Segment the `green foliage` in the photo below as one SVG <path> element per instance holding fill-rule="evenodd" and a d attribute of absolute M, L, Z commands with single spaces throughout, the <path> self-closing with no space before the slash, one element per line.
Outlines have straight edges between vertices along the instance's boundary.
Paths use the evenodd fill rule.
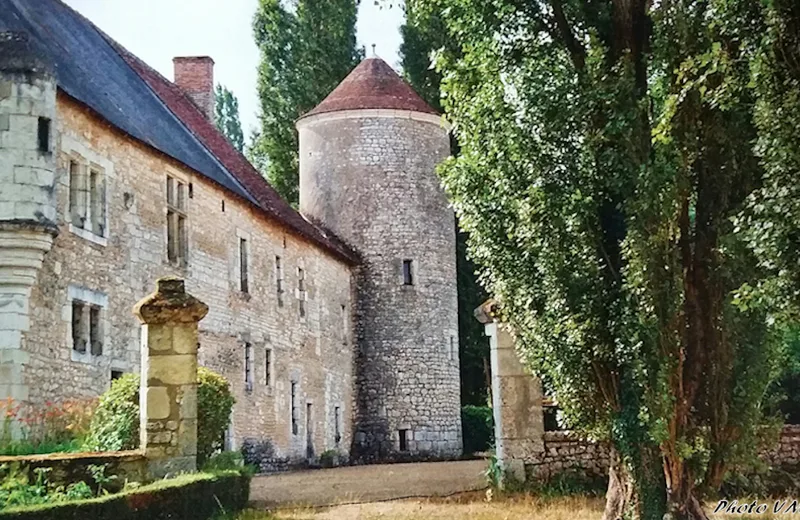
<path fill-rule="evenodd" d="M 467 255 L 467 234 L 459 230 L 457 234 L 457 252 L 458 325 L 460 353 L 459 360 L 462 404 L 481 406 L 487 404 L 488 392 L 489 349 L 483 326 L 474 317 L 474 310 L 489 297 L 477 282 L 476 267 Z M 407 0 L 405 4 L 406 22 L 401 28 L 402 41 L 400 51 L 404 77 L 422 98 L 437 110 L 442 111 L 440 85 L 442 76 L 434 67 L 431 59 L 436 50 L 446 47 L 452 55 L 460 52 L 454 40 L 447 37 L 444 22 L 439 13 L 425 10 L 419 0 Z M 454 155 L 459 152 L 455 141 L 452 146 Z"/>
<path fill-rule="evenodd" d="M 223 448 L 224 433 L 229 424 L 232 411 L 235 400 L 231 392 L 229 384 L 225 378 L 203 367 L 198 367 L 198 388 L 197 392 L 198 412 L 198 460 L 201 464 L 215 451 Z"/>
<path fill-rule="evenodd" d="M 47 401 L 42 406 L 29 403 L 19 403 L 9 398 L 0 401 L 0 454 L 9 456 L 80 451 L 88 432 L 96 401 L 92 399 L 84 400 L 69 400 L 58 402 Z M 18 427 L 22 438 L 12 438 L 13 427 Z"/>
<path fill-rule="evenodd" d="M 547 479 L 533 481 L 530 485 L 525 486 L 525 490 L 536 496 L 547 498 L 573 496 L 577 495 L 599 497 L 603 496 L 607 487 L 607 479 L 600 477 L 588 475 L 586 472 L 568 469 L 554 475 Z"/>
<path fill-rule="evenodd" d="M 612 442 L 643 508 L 625 513 L 637 518 L 661 518 L 668 508 L 678 519 L 698 487 L 718 487 L 727 465 L 747 456 L 764 413 L 766 389 L 777 376 L 783 356 L 774 297 L 763 289 L 776 281 L 769 258 L 779 267 L 796 263 L 797 254 L 763 255 L 763 234 L 776 228 L 775 213 L 755 211 L 768 160 L 774 160 L 784 179 L 782 203 L 796 205 L 797 120 L 781 110 L 767 110 L 770 130 L 789 143 L 771 159 L 751 144 L 763 138 L 765 125 L 752 80 L 762 70 L 759 51 L 765 27 L 795 36 L 797 7 L 787 0 L 760 3 L 743 0 L 713 0 L 709 2 L 633 2 L 423 0 L 413 3 L 420 16 L 441 16 L 449 43 L 437 53 L 436 64 L 442 75 L 442 100 L 462 151 L 439 170 L 469 240 L 470 255 L 480 267 L 482 284 L 500 301 L 502 315 L 512 327 L 525 360 L 555 392 L 569 424 Z M 752 237 L 735 226 L 747 207 L 763 225 Z M 780 90 L 768 99 L 783 108 L 794 98 L 784 82 L 773 82 Z M 790 236 L 800 214 L 782 213 L 786 236 Z M 775 66 L 786 79 L 797 69 L 783 62 Z M 793 21 L 787 25 L 770 21 L 778 14 Z"/>
<path fill-rule="evenodd" d="M 218 83 L 215 90 L 215 125 L 239 152 L 244 152 L 244 138 L 240 119 L 238 99 L 231 91 Z"/>
<path fill-rule="evenodd" d="M 261 54 L 259 69 L 258 88 L 261 104 L 261 127 L 248 150 L 248 155 L 252 162 L 264 172 L 272 185 L 283 198 L 294 205 L 298 202 L 298 139 L 294 124 L 297 118 L 313 108 L 336 87 L 361 59 L 363 52 L 357 48 L 355 30 L 357 6 L 353 0 L 294 0 L 289 7 L 280 0 L 260 0 L 253 24 L 255 39 Z"/>
<path fill-rule="evenodd" d="M 0 512 L 8 508 L 83 499 L 94 496 L 91 488 L 84 482 L 73 483 L 66 486 L 51 484 L 47 478 L 51 468 L 38 468 L 34 470 L 34 480 L 30 483 L 28 473 L 21 470 L 18 464 L 5 464 L 0 466 Z"/>
<path fill-rule="evenodd" d="M 327 450 L 320 454 L 319 459 L 320 465 L 324 468 L 331 468 L 335 467 L 339 465 L 339 459 L 340 455 L 338 450 L 333 449 Z"/>
<path fill-rule="evenodd" d="M 135 449 L 139 443 L 139 376 L 135 374 L 126 374 L 113 382 L 110 389 L 102 395 L 93 420 L 86 446 L 86 451 L 111 451 Z M 213 452 L 221 448 L 224 433 L 229 424 L 232 408 L 235 401 L 225 378 L 204 367 L 198 367 L 198 378 L 197 403 L 198 409 L 198 460 L 201 465 Z"/>
<path fill-rule="evenodd" d="M 190 520 L 211 518 L 219 514 L 235 513 L 245 507 L 248 500 L 250 478 L 237 472 L 224 472 L 213 474 L 198 473 L 160 481 L 116 494 L 108 495 L 97 498 L 62 501 L 55 503 L 42 503 L 25 507 L 16 507 L 0 511 L 0 519 L 31 520 L 83 520 L 89 518 L 112 518 L 116 520 Z"/>
<path fill-rule="evenodd" d="M 467 405 L 462 407 L 461 414 L 462 422 L 464 453 L 467 454 L 488 451 L 494 443 L 494 427 L 493 412 L 490 407 L 484 407 Z"/>
<path fill-rule="evenodd" d="M 241 453 L 237 451 L 221 451 L 223 452 L 216 453 L 209 457 L 202 466 L 202 471 L 207 472 L 212 472 L 236 470 L 241 470 L 244 466 L 243 458 Z"/>
<path fill-rule="evenodd" d="M 115 451 L 136 449 L 139 445 L 139 395 L 140 379 L 138 374 L 128 373 L 113 381 L 109 390 L 101 395 L 98 406 L 93 417 L 85 448 L 88 451 Z"/>

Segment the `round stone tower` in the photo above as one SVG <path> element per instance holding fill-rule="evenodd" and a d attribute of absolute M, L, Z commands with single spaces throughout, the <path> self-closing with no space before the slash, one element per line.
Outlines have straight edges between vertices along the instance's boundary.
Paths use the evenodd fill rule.
<path fill-rule="evenodd" d="M 35 282 L 45 254 L 50 250 L 56 230 L 54 123 L 56 111 L 56 85 L 51 65 L 34 51 L 26 33 L 0 31 L 0 353 L 0 399 L 11 398 L 23 401 L 28 400 L 28 386 L 23 369 L 29 358 L 24 346 L 24 333 L 29 329 L 29 300 L 31 288 Z"/>
<path fill-rule="evenodd" d="M 450 153 L 449 136 L 440 115 L 428 105 L 383 60 L 372 58 L 364 60 L 320 105 L 299 120 L 300 210 L 304 215 L 336 234 L 360 254 L 362 261 L 358 276 L 355 437 L 351 453 L 360 460 L 412 459 L 427 455 L 448 456 L 462 453 L 458 344 L 458 330 L 454 217 L 434 169 Z"/>

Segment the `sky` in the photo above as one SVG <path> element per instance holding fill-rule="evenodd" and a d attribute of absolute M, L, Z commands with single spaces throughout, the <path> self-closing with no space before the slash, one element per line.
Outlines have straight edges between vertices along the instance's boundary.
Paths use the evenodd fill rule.
<path fill-rule="evenodd" d="M 251 23 L 259 0 L 131 0 L 64 0 L 71 6 L 88 18 L 104 31 L 167 78 L 173 79 L 172 58 L 176 56 L 207 55 L 215 60 L 215 81 L 232 90 L 239 100 L 241 120 L 246 137 L 257 124 L 258 97 L 256 91 L 258 51 L 252 36 Z M 368 56 L 372 54 L 372 45 L 376 44 L 376 54 L 399 70 L 400 25 L 404 22 L 402 10 L 396 6 L 390 9 L 377 7 L 374 0 L 361 0 L 357 29 L 358 43 L 366 47 Z"/>

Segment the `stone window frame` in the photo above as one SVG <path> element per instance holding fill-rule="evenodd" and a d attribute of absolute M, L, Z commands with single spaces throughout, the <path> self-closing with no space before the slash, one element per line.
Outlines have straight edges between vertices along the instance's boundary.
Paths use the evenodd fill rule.
<path fill-rule="evenodd" d="M 264 384 L 268 394 L 271 394 L 275 384 L 275 360 L 274 349 L 270 347 L 265 347 L 264 367 L 265 371 Z"/>
<path fill-rule="evenodd" d="M 285 272 L 283 259 L 281 255 L 275 255 L 274 269 L 275 273 L 275 282 L 278 307 L 284 307 L 284 300 L 283 295 L 285 292 L 285 279 L 284 274 Z"/>
<path fill-rule="evenodd" d="M 418 262 L 413 259 L 414 258 L 402 257 L 399 263 L 400 267 L 399 278 L 399 283 L 405 288 L 412 288 L 419 284 L 419 273 Z M 408 266 L 408 271 L 406 271 L 406 266 Z"/>
<path fill-rule="evenodd" d="M 66 306 L 66 314 L 70 318 L 65 320 L 67 324 L 67 343 L 70 349 L 72 361 L 88 364 L 105 364 L 108 357 L 107 331 L 108 311 L 108 295 L 104 292 L 92 290 L 82 286 L 70 285 L 68 289 L 68 300 Z M 89 312 L 94 309 L 98 309 L 99 315 L 98 329 L 100 348 L 100 354 L 94 354 L 92 345 L 87 344 L 82 351 L 74 348 L 73 321 L 73 309 L 77 302 Z M 87 340 L 91 341 L 91 329 L 89 331 Z M 92 325 L 87 323 L 88 328 Z"/>
<path fill-rule="evenodd" d="M 300 437 L 300 426 L 299 428 L 300 419 L 298 410 L 299 392 L 299 381 L 294 378 L 290 378 L 289 398 L 290 420 L 290 435 L 293 437 Z"/>
<path fill-rule="evenodd" d="M 243 356 L 245 381 L 244 379 L 245 387 L 244 386 L 245 392 L 250 393 L 254 390 L 254 372 L 255 364 L 254 355 L 255 351 L 253 343 L 249 341 L 245 341 L 243 345 Z"/>
<path fill-rule="evenodd" d="M 189 177 L 172 168 L 167 168 L 162 181 L 165 224 L 164 228 L 165 258 L 165 264 L 178 268 L 184 269 L 188 268 L 191 248 L 190 215 L 191 206 L 190 201 L 193 197 L 193 185 Z M 176 257 L 173 261 L 170 257 L 170 247 L 169 220 L 170 214 L 176 215 L 176 220 L 178 224 L 183 220 L 184 224 L 184 232 L 181 238 L 180 226 L 176 225 L 178 235 Z M 173 201 L 169 201 L 168 185 L 170 179 L 184 186 L 184 206 L 180 207 L 177 186 L 175 187 Z"/>
<path fill-rule="evenodd" d="M 110 185 L 115 177 L 114 166 L 113 162 L 95 152 L 87 145 L 63 133 L 61 140 L 61 149 L 67 157 L 66 171 L 64 176 L 68 194 L 66 211 L 64 212 L 70 233 L 101 246 L 106 247 L 110 236 L 109 215 L 109 201 Z M 83 171 L 81 176 L 87 180 L 87 187 L 84 191 L 91 200 L 84 203 L 86 214 L 85 220 L 92 221 L 92 208 L 97 209 L 96 205 L 91 204 L 92 191 L 88 185 L 92 172 L 98 173 L 102 179 L 102 195 L 101 199 L 103 218 L 101 223 L 102 229 L 102 234 L 98 234 L 91 230 L 73 223 L 72 184 L 71 166 L 74 161 Z"/>
<path fill-rule="evenodd" d="M 254 282 L 256 278 L 253 272 L 253 242 L 250 233 L 237 228 L 236 233 L 236 258 L 235 269 L 236 291 L 242 298 L 249 298 L 254 292 Z M 241 254 L 242 250 L 242 241 L 246 242 L 246 257 L 243 263 Z M 242 270 L 243 264 L 246 270 L 246 280 L 242 275 Z M 247 290 L 242 290 L 246 287 Z"/>
<path fill-rule="evenodd" d="M 295 290 L 295 297 L 298 302 L 298 312 L 300 321 L 305 322 L 308 318 L 309 284 L 308 270 L 306 268 L 305 263 L 303 258 L 301 258 L 298 263 L 296 270 L 297 286 Z"/>

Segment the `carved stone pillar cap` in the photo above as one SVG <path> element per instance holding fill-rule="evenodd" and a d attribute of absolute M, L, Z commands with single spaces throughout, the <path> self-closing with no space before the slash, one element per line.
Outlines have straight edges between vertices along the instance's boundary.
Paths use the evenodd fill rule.
<path fill-rule="evenodd" d="M 498 320 L 498 315 L 499 305 L 495 299 L 490 298 L 474 310 L 474 315 L 477 320 L 483 324 L 487 324 L 492 323 Z"/>
<path fill-rule="evenodd" d="M 184 280 L 176 277 L 165 277 L 157 280 L 157 287 L 155 292 L 145 297 L 134 306 L 133 312 L 142 323 L 149 324 L 178 323 L 191 323 L 198 322 L 204 318 L 208 312 L 208 306 L 196 298 L 186 293 Z"/>

